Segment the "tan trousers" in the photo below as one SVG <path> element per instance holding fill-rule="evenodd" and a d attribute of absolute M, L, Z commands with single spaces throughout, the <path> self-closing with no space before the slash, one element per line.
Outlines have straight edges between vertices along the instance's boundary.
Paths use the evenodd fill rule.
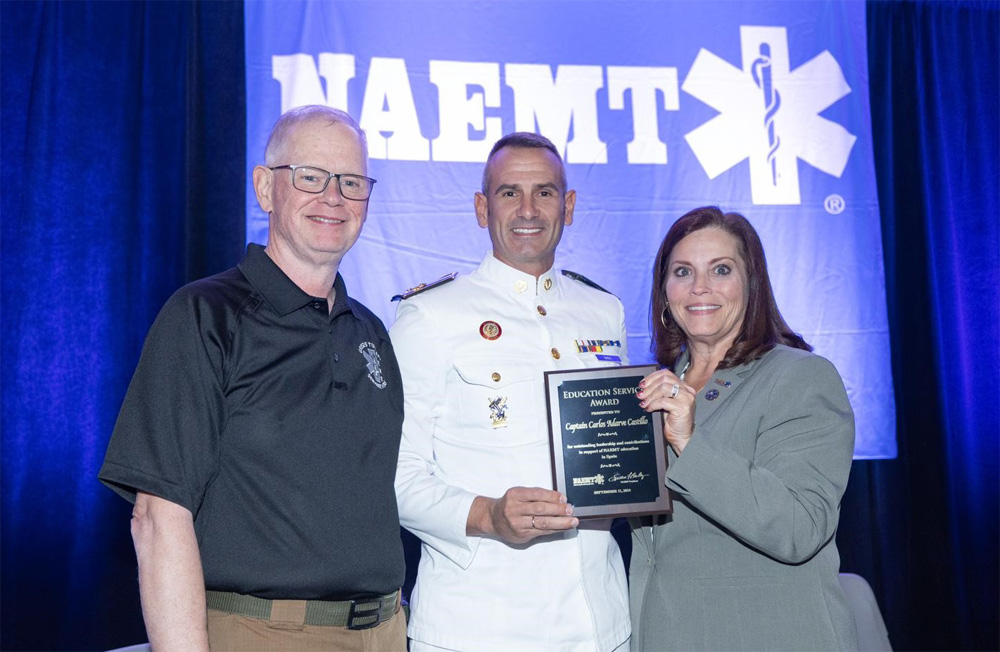
<path fill-rule="evenodd" d="M 406 652 L 406 625 L 403 611 L 399 610 L 391 619 L 371 629 L 353 630 L 343 627 L 304 625 L 305 601 L 297 600 L 280 600 L 274 602 L 270 620 L 264 620 L 208 609 L 208 629 L 210 649 L 215 652 Z"/>

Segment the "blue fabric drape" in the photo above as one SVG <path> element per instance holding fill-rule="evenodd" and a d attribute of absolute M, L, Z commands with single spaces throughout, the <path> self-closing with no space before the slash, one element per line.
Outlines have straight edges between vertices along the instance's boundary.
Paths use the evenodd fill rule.
<path fill-rule="evenodd" d="M 998 189 L 998 81 L 1000 77 L 1000 15 L 997 2 L 871 2 L 868 6 L 870 81 L 873 104 L 873 131 L 887 273 L 887 288 L 897 401 L 900 453 L 897 462 L 866 465 L 874 481 L 869 489 L 881 509 L 867 524 L 880 540 L 878 580 L 897 636 L 894 642 L 905 649 L 998 649 L 998 624 L 1000 477 L 1000 218 Z M 928 600 L 933 593 L 946 599 Z"/>
<path fill-rule="evenodd" d="M 3 444 L 2 649 L 79 649 L 115 646 L 144 639 L 135 583 L 135 560 L 128 538 L 129 506 L 112 499 L 94 479 L 148 326 L 167 296 L 188 279 L 228 267 L 240 257 L 244 235 L 242 201 L 244 136 L 242 6 L 175 2 L 3 3 L 2 10 L 2 382 Z"/>
<path fill-rule="evenodd" d="M 106 649 L 145 640 L 138 603 L 135 560 L 128 531 L 129 507 L 95 481 L 98 467 L 147 329 L 164 299 L 184 282 L 233 265 L 242 253 L 245 125 L 242 3 L 170 2 L 1 2 L 0 7 L 2 242 L 2 398 L 2 517 L 0 649 Z M 844 570 L 858 572 L 873 582 L 897 649 L 998 649 L 997 470 L 1000 273 L 997 200 L 998 10 L 996 2 L 868 2 L 869 69 L 898 416 L 898 460 L 855 463 L 838 536 Z"/>

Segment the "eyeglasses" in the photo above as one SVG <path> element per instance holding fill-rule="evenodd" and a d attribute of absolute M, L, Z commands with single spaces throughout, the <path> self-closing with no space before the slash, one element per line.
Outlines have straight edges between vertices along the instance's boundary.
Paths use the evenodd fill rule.
<path fill-rule="evenodd" d="M 292 183 L 295 188 L 306 193 L 318 194 L 324 192 L 332 178 L 336 178 L 341 195 L 347 199 L 359 201 L 367 200 L 370 196 L 376 179 L 360 175 L 331 173 L 323 169 L 314 167 L 297 165 L 282 165 L 268 168 L 272 170 L 287 169 L 292 170 Z"/>

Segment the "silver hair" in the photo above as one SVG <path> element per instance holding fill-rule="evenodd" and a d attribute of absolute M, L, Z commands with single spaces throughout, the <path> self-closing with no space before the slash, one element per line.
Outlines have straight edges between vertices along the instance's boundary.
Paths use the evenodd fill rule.
<path fill-rule="evenodd" d="M 279 160 L 288 139 L 296 127 L 304 123 L 316 120 L 327 120 L 329 125 L 340 123 L 347 125 L 355 131 L 359 136 L 366 160 L 368 155 L 368 150 L 366 134 L 357 121 L 344 111 L 323 105 L 305 105 L 288 110 L 278 118 L 271 130 L 265 150 L 265 164 L 269 166 L 283 164 Z"/>

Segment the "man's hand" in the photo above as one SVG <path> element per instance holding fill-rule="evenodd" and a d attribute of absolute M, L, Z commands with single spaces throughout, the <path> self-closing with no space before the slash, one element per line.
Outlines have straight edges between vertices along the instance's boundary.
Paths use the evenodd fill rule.
<path fill-rule="evenodd" d="M 470 510 L 467 525 L 467 534 L 471 536 L 489 536 L 511 543 L 525 543 L 537 537 L 577 527 L 580 521 L 572 516 L 573 507 L 567 503 L 566 496 L 556 491 L 539 488 L 514 487 L 507 490 L 501 498 L 476 497 Z"/>

